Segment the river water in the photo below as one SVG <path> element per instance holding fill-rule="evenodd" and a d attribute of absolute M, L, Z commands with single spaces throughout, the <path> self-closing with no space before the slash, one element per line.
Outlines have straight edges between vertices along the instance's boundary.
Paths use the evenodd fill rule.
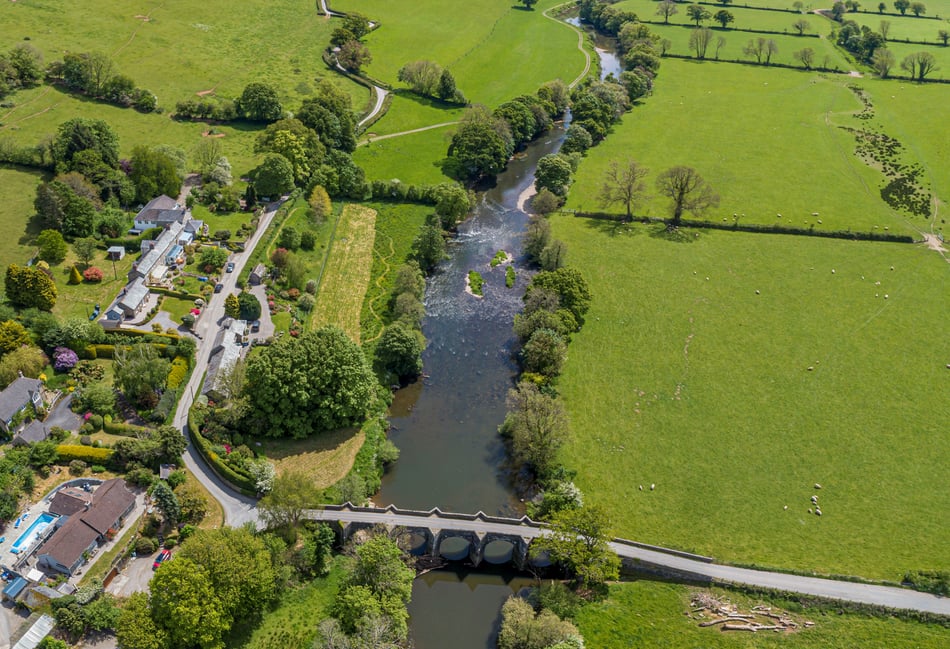
<path fill-rule="evenodd" d="M 429 344 L 423 355 L 424 379 L 396 393 L 390 412 L 391 438 L 400 449 L 400 458 L 383 479 L 381 490 L 373 499 L 378 505 L 427 510 L 434 507 L 453 512 L 522 515 L 523 506 L 512 493 L 503 470 L 505 454 L 497 429 L 504 419 L 506 392 L 512 387 L 517 367 L 511 356 L 516 342 L 511 329 L 514 315 L 519 311 L 528 276 L 521 252 L 521 241 L 528 219 L 519 206 L 533 185 L 537 159 L 558 150 L 565 131 L 560 125 L 521 151 L 498 178 L 496 186 L 481 193 L 473 215 L 460 226 L 447 258 L 428 281 L 425 302 L 427 315 L 422 328 Z M 510 567 L 473 571 L 453 563 L 453 569 L 433 571 L 415 580 L 409 609 L 411 634 L 416 649 L 493 649 L 503 601 L 534 582 L 514 572 Z M 506 289 L 504 265 L 491 270 L 489 263 L 499 249 L 513 255 L 517 279 L 514 287 Z M 619 63 L 607 43 L 598 43 L 602 72 L 619 74 Z M 465 292 L 468 271 L 478 270 L 485 279 L 481 300 Z"/>

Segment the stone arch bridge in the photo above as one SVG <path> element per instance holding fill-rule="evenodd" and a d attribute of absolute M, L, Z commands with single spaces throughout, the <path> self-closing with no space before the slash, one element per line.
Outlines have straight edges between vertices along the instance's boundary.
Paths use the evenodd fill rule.
<path fill-rule="evenodd" d="M 529 559 L 529 548 L 533 540 L 549 532 L 545 524 L 523 517 L 519 519 L 486 515 L 481 512 L 470 514 L 443 512 L 437 508 L 428 511 L 404 510 L 391 506 L 384 508 L 359 507 L 347 504 L 305 511 L 306 519 L 338 524 L 334 527 L 344 542 L 356 531 L 381 525 L 391 530 L 401 528 L 418 540 L 417 548 L 431 555 L 457 560 L 466 558 L 476 566 L 485 561 L 492 563 L 512 563 L 520 568 L 547 564 Z M 614 539 L 609 545 L 620 557 L 624 569 L 651 572 L 675 578 L 712 583 L 738 584 L 896 609 L 914 610 L 950 616 L 950 599 L 898 587 L 836 580 L 751 569 L 719 564 L 711 558 L 622 539 Z"/>

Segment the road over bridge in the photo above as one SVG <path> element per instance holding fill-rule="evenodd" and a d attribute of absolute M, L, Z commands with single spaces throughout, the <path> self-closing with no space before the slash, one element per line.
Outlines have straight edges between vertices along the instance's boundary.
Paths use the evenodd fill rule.
<path fill-rule="evenodd" d="M 950 616 L 950 599 L 902 588 L 795 575 L 716 564 L 713 559 L 616 538 L 609 545 L 620 557 L 626 567 L 658 572 L 696 580 L 738 584 L 896 609 L 913 610 Z M 354 531 L 380 525 L 405 528 L 407 532 L 424 537 L 428 554 L 439 555 L 443 541 L 459 538 L 469 542 L 468 556 L 476 565 L 484 558 L 486 548 L 493 543 L 503 542 L 512 545 L 510 560 L 522 567 L 528 559 L 528 549 L 532 540 L 549 532 L 545 526 L 526 517 L 515 519 L 490 516 L 480 513 L 473 515 L 448 513 L 435 509 L 426 512 L 409 510 L 354 507 L 348 504 L 307 511 L 306 519 L 340 523 L 343 538 L 348 538 Z"/>

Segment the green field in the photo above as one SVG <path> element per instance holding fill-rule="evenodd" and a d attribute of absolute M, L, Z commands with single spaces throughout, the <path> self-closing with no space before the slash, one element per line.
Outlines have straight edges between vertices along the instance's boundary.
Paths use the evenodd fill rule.
<path fill-rule="evenodd" d="M 583 70 L 585 58 L 577 48 L 577 34 L 567 26 L 542 15 L 542 11 L 557 4 L 559 0 L 541 0 L 531 12 L 521 10 L 509 0 L 473 0 L 464 3 L 424 0 L 410 3 L 387 0 L 334 0 L 330 5 L 343 11 L 359 11 L 381 26 L 365 39 L 374 59 L 366 71 L 372 76 L 396 85 L 398 69 L 411 60 L 430 59 L 449 69 L 455 77 L 459 88 L 471 102 L 482 103 L 492 107 L 521 94 L 534 92 L 542 83 L 559 77 L 570 82 Z"/>
<path fill-rule="evenodd" d="M 764 11 L 751 8 L 744 8 L 741 3 L 725 6 L 703 6 L 714 16 L 718 10 L 725 9 L 734 15 L 734 22 L 730 23 L 725 33 L 734 28 L 743 29 L 769 30 L 781 32 L 796 33 L 792 25 L 799 19 L 804 19 L 811 23 L 811 34 L 819 33 L 827 35 L 831 24 L 829 20 L 817 15 L 804 15 L 793 12 Z M 663 16 L 655 14 L 659 5 L 651 0 L 624 0 L 616 5 L 617 9 L 635 12 L 642 21 L 664 23 Z M 687 4 L 683 4 L 677 7 L 677 13 L 669 17 L 669 25 L 695 25 L 686 12 Z M 702 24 L 716 29 L 718 34 L 720 24 L 711 18 Z M 766 3 L 766 6 L 780 6 L 777 4 Z"/>
<path fill-rule="evenodd" d="M 555 235 L 568 243 L 570 260 L 588 279 L 594 299 L 584 330 L 574 338 L 559 387 L 571 416 L 574 438 L 562 454 L 588 499 L 612 510 L 619 534 L 640 540 L 697 551 L 721 560 L 897 580 L 907 568 L 950 566 L 944 523 L 950 515 L 950 493 L 941 486 L 950 457 L 950 441 L 942 431 L 950 415 L 948 391 L 950 348 L 946 337 L 932 334 L 946 329 L 945 295 L 950 266 L 934 252 L 918 245 L 852 242 L 803 237 L 689 230 L 671 240 L 662 226 L 618 226 L 607 222 L 563 216 L 554 218 Z M 824 516 L 808 515 L 811 495 L 818 493 Z M 637 489 L 655 483 L 656 491 Z"/>
<path fill-rule="evenodd" d="M 443 174 L 439 163 L 446 157 L 454 130 L 453 126 L 449 126 L 382 140 L 375 140 L 357 149 L 353 156 L 354 161 L 365 170 L 367 180 L 383 180 L 398 179 L 405 183 L 437 183 L 451 180 Z"/>
<path fill-rule="evenodd" d="M 908 622 L 892 618 L 874 618 L 856 614 L 840 614 L 836 611 L 800 610 L 800 606 L 788 602 L 754 599 L 737 593 L 713 590 L 712 595 L 730 601 L 746 613 L 755 605 L 761 603 L 786 611 L 801 625 L 806 621 L 814 622 L 814 626 L 791 633 L 774 633 L 720 632 L 717 627 L 699 628 L 697 619 L 691 619 L 684 614 L 691 610 L 690 599 L 695 590 L 679 585 L 642 580 L 611 586 L 609 600 L 588 605 L 581 610 L 577 622 L 588 646 L 604 649 L 626 649 L 630 647 L 662 647 L 666 649 L 762 649 L 771 648 L 796 649 L 890 649 L 901 647 L 920 649 L 939 649 L 950 644 L 950 630 L 939 625 Z"/>
<path fill-rule="evenodd" d="M 852 117 L 862 106 L 846 85 L 848 77 L 708 62 L 665 60 L 653 95 L 627 115 L 602 144 L 590 150 L 579 168 L 566 208 L 593 211 L 602 209 L 598 196 L 604 172 L 612 160 L 635 159 L 653 170 L 647 181 L 652 191 L 655 174 L 672 165 L 687 164 L 696 168 L 721 196 L 721 205 L 706 216 L 712 220 L 732 220 L 735 213 L 742 223 L 760 223 L 834 230 L 918 232 L 928 226 L 927 219 L 893 211 L 879 196 L 883 177 L 854 155 L 855 138 L 837 125 L 865 128 L 869 125 Z M 908 162 L 919 162 L 942 177 L 947 175 L 937 157 L 945 144 L 925 145 L 927 149 L 911 147 Z M 667 203 L 657 195 L 634 208 L 637 214 L 667 217 Z M 939 103 L 947 88 L 915 88 L 907 93 L 918 94 L 940 114 Z M 906 84 L 858 79 L 872 89 L 873 97 Z M 901 139 L 905 124 L 888 120 L 884 114 L 883 130 Z M 922 126 L 910 125 L 908 143 L 932 138 Z M 927 116 L 922 120 L 940 132 L 939 118 Z M 938 191 L 948 185 L 938 181 Z"/>
<path fill-rule="evenodd" d="M 874 31 L 880 31 L 880 23 L 885 20 L 890 22 L 888 37 L 889 41 L 896 41 L 906 39 L 936 43 L 940 42 L 937 37 L 940 30 L 950 30 L 950 23 L 946 20 L 932 20 L 917 18 L 911 15 L 903 16 L 881 15 L 874 13 L 847 14 L 847 20 L 852 20 L 861 25 L 865 25 Z M 927 50 L 936 54 L 932 48 Z M 946 3 L 949 10 L 950 3 Z M 924 3 L 928 5 L 932 3 Z"/>
<path fill-rule="evenodd" d="M 43 175 L 35 171 L 0 165 L 0 228 L 8 234 L 0 243 L 0 258 L 3 262 L 4 273 L 0 273 L 0 287 L 5 281 L 5 267 L 11 263 L 25 264 L 34 254 L 36 248 L 30 243 L 39 232 L 27 229 L 29 217 L 34 213 L 33 203 L 37 186 L 43 181 Z"/>
<path fill-rule="evenodd" d="M 464 112 L 462 108 L 442 105 L 432 100 L 418 96 L 408 91 L 401 90 L 394 95 L 392 103 L 384 117 L 370 127 L 362 137 L 371 140 L 376 136 L 403 132 L 433 125 L 457 121 Z"/>

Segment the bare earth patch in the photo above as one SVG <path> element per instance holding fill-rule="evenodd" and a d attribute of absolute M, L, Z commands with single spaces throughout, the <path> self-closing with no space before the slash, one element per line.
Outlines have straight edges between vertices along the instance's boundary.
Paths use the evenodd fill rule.
<path fill-rule="evenodd" d="M 351 428 L 320 434 L 312 438 L 301 440 L 268 440 L 263 442 L 266 456 L 274 462 L 278 475 L 290 472 L 304 473 L 312 479 L 314 485 L 319 488 L 329 487 L 344 477 L 352 467 L 356 456 L 365 441 L 365 435 L 362 431 Z"/>
<path fill-rule="evenodd" d="M 312 322 L 316 326 L 327 324 L 336 324 L 353 340 L 358 343 L 360 339 L 360 318 L 363 302 L 370 280 L 375 238 L 376 211 L 359 205 L 346 205 L 340 218 L 317 296 Z"/>
<path fill-rule="evenodd" d="M 215 92 L 215 88 L 211 88 L 211 89 L 204 90 L 196 92 L 196 95 L 202 97 L 213 94 Z"/>

